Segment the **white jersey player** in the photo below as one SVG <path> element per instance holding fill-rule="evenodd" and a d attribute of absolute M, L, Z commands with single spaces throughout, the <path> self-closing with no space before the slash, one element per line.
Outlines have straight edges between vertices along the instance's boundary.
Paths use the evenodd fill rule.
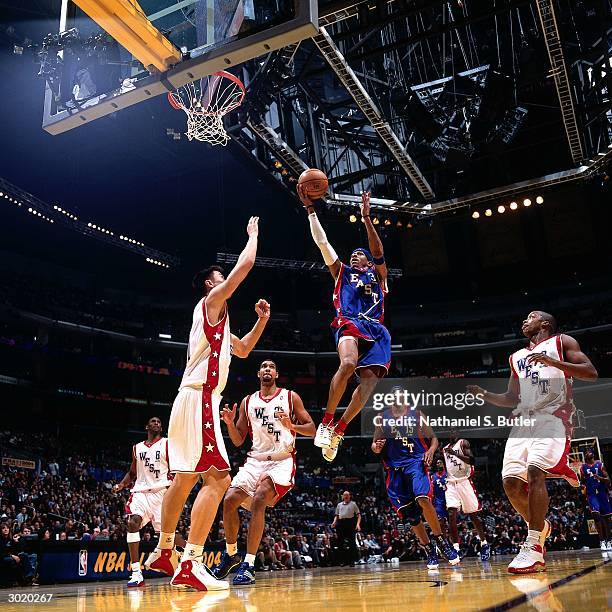
<path fill-rule="evenodd" d="M 201 590 L 220 590 L 229 588 L 229 583 L 215 579 L 202 562 L 203 547 L 222 498 L 230 483 L 228 458 L 220 428 L 219 411 L 221 396 L 227 379 L 231 357 L 247 357 L 262 334 L 270 315 L 270 305 L 263 299 L 258 301 L 255 308 L 258 319 L 252 330 L 241 339 L 230 333 L 228 301 L 249 273 L 255 262 L 258 237 L 258 217 L 251 217 L 247 227 L 248 241 L 233 269 L 226 279 L 221 268 L 216 265 L 200 272 L 194 280 L 194 286 L 203 290 L 204 296 L 195 307 L 189 340 L 188 359 L 183 378 L 171 412 L 168 431 L 168 458 L 170 470 L 176 474 L 162 506 L 162 528 L 158 546 L 147 560 L 147 566 L 172 575 L 171 586 L 186 586 Z M 172 559 L 176 525 L 191 490 L 202 479 L 203 483 L 192 508 L 189 536 L 180 564 L 176 566 Z M 214 231 L 214 223 L 211 219 L 210 231 Z"/>
<path fill-rule="evenodd" d="M 293 391 L 277 387 L 278 370 L 274 360 L 264 360 L 259 367 L 260 390 L 243 399 L 240 406 L 238 420 L 234 423 L 237 405 L 224 407 L 222 417 L 227 426 L 231 440 L 237 446 L 242 445 L 247 435 L 251 435 L 252 445 L 246 461 L 232 481 L 231 486 L 224 499 L 223 516 L 226 539 L 226 550 L 219 566 L 213 571 L 218 578 L 225 578 L 234 568 L 238 568 L 232 584 L 239 585 L 254 583 L 254 559 L 263 534 L 266 507 L 274 505 L 293 488 L 296 465 L 295 439 L 297 434 L 312 437 L 315 433 L 315 425 L 298 394 Z M 242 563 L 237 551 L 237 541 L 239 526 L 238 509 L 241 505 L 251 511 L 251 520 L 248 531 L 246 557 Z"/>
<path fill-rule="evenodd" d="M 485 401 L 496 406 L 512 409 L 517 421 L 510 433 L 504 455 L 502 475 L 505 492 L 516 510 L 523 516 L 529 527 L 527 540 L 508 568 L 509 573 L 529 573 L 545 570 L 543 547 L 551 525 L 545 519 L 549 503 L 545 482 L 545 478 L 564 478 L 574 486 L 579 486 L 576 474 L 569 468 L 568 455 L 571 432 L 571 417 L 574 410 L 571 387 L 573 378 L 584 380 L 596 380 L 598 373 L 575 339 L 565 334 L 558 334 L 555 318 L 546 312 L 532 311 L 523 322 L 522 332 L 529 340 L 529 345 L 510 356 L 511 373 L 507 391 L 500 394 L 490 393 L 476 386 L 468 387 L 472 393 L 482 393 Z"/>
<path fill-rule="evenodd" d="M 487 562 L 490 558 L 490 551 L 483 525 L 478 513 L 482 508 L 475 488 L 472 479 L 474 472 L 474 459 L 468 440 L 458 438 L 453 431 L 449 444 L 442 448 L 446 467 L 446 489 L 445 493 L 446 503 L 449 515 L 449 532 L 450 538 L 456 550 L 459 551 L 460 546 L 457 522 L 457 512 L 460 511 L 464 514 L 469 514 L 478 534 L 480 541 L 480 559 Z"/>
<path fill-rule="evenodd" d="M 148 435 L 147 440 L 134 445 L 132 451 L 132 461 L 129 472 L 125 476 L 113 489 L 116 493 L 133 484 L 131 494 L 125 507 L 125 511 L 128 517 L 127 526 L 128 530 L 127 539 L 130 554 L 132 574 L 127 586 L 130 588 L 144 586 L 144 580 L 139 560 L 140 529 L 144 527 L 151 522 L 156 532 L 160 532 L 161 522 L 161 513 L 163 497 L 171 483 L 167 458 L 167 439 L 162 436 L 162 423 L 158 417 L 151 417 L 148 422 L 145 429 Z"/>

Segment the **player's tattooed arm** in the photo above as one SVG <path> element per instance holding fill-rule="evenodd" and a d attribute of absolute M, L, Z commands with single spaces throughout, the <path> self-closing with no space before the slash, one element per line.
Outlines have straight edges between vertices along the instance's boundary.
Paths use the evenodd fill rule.
<path fill-rule="evenodd" d="M 255 305 L 255 309 L 258 319 L 253 327 L 242 339 L 232 334 L 231 336 L 232 354 L 237 357 L 244 358 L 248 356 L 259 340 L 269 320 L 271 311 L 269 302 L 261 298 Z"/>
<path fill-rule="evenodd" d="M 382 428 L 376 425 L 373 437 L 371 448 L 374 453 L 379 454 L 381 453 L 386 443 L 386 440 Z"/>
<path fill-rule="evenodd" d="M 246 414 L 246 397 L 242 401 L 238 410 L 238 419 L 235 423 L 235 418 L 237 410 L 237 405 L 235 402 L 231 408 L 228 403 L 225 404 L 221 414 L 222 421 L 226 424 L 231 441 L 236 446 L 241 446 L 246 438 L 248 431 L 248 424 Z"/>
<path fill-rule="evenodd" d="M 248 238 L 247 243 L 237 260 L 236 264 L 225 280 L 210 290 L 206 298 L 206 303 L 207 311 L 212 322 L 216 322 L 226 300 L 230 298 L 247 276 L 254 265 L 256 257 L 258 241 L 258 225 L 259 217 L 251 217 L 247 226 L 247 232 Z"/>
<path fill-rule="evenodd" d="M 518 377 L 512 373 L 509 379 L 507 391 L 504 393 L 492 393 L 477 385 L 468 385 L 467 390 L 474 395 L 482 397 L 488 403 L 501 408 L 513 408 L 517 406 L 519 402 L 519 384 Z"/>
<path fill-rule="evenodd" d="M 527 360 L 530 365 L 540 363 L 560 369 L 566 374 L 572 377 L 580 380 L 593 381 L 598 379 L 598 373 L 589 358 L 582 352 L 578 342 L 572 337 L 562 333 L 561 339 L 564 355 L 564 361 L 557 360 L 543 353 L 538 353 L 530 355 Z"/>
<path fill-rule="evenodd" d="M 132 449 L 132 460 L 131 465 L 129 470 L 124 477 L 120 482 L 114 485 L 113 490 L 114 492 L 118 492 L 130 486 L 136 479 L 137 473 L 136 459 L 135 450 L 135 446 Z"/>
<path fill-rule="evenodd" d="M 381 280 L 381 283 L 385 292 L 387 291 L 387 278 L 388 272 L 384 257 L 384 251 L 382 243 L 371 220 L 370 213 L 370 192 L 361 192 L 362 201 L 360 205 L 360 210 L 367 233 L 369 249 L 372 255 L 377 273 Z"/>
<path fill-rule="evenodd" d="M 294 422 L 290 419 L 288 415 L 284 414 L 279 418 L 282 425 L 291 431 L 293 431 L 301 435 L 313 438 L 316 432 L 316 427 L 312 418 L 306 410 L 303 404 L 301 397 L 295 392 L 291 390 L 291 397 L 293 406 Z"/>

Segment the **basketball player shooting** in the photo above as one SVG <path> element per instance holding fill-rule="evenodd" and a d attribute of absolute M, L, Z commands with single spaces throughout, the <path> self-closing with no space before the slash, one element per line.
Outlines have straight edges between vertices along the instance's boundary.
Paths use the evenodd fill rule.
<path fill-rule="evenodd" d="M 261 389 L 242 400 L 236 422 L 236 404 L 231 408 L 226 404 L 222 416 L 234 446 L 242 446 L 249 432 L 252 437 L 252 446 L 245 463 L 233 479 L 223 503 L 223 520 L 226 539 L 226 549 L 219 564 L 213 572 L 219 579 L 224 578 L 236 568 L 236 573 L 232 582 L 235 586 L 255 583 L 255 556 L 263 535 L 266 507 L 272 507 L 293 488 L 296 465 L 295 439 L 297 434 L 312 437 L 316 430 L 313 420 L 305 409 L 301 398 L 296 392 L 277 387 L 278 369 L 273 360 L 264 360 L 261 364 L 258 373 Z M 237 541 L 240 522 L 238 510 L 241 506 L 251 511 L 251 518 L 248 529 L 246 555 L 243 561 L 237 551 Z"/>
<path fill-rule="evenodd" d="M 485 401 L 502 408 L 513 408 L 513 415 L 526 419 L 512 428 L 506 444 L 503 462 L 502 477 L 504 489 L 512 505 L 528 524 L 528 536 L 519 553 L 508 566 L 509 573 L 523 574 L 545 570 L 544 543 L 550 531 L 550 523 L 545 519 L 549 505 L 549 498 L 545 482 L 546 478 L 564 478 L 573 486 L 579 486 L 577 476 L 569 466 L 568 454 L 572 431 L 571 420 L 575 410 L 572 398 L 572 379 L 595 381 L 598 376 L 596 369 L 572 336 L 557 333 L 556 318 L 545 312 L 533 310 L 523 322 L 522 333 L 530 341 L 528 346 L 510 355 L 511 373 L 506 393 L 491 393 L 474 384 L 467 388 L 471 393 L 482 394 Z"/>
<path fill-rule="evenodd" d="M 230 333 L 228 301 L 245 279 L 255 263 L 258 238 L 258 217 L 251 217 L 247 227 L 248 241 L 231 273 L 225 278 L 221 268 L 214 266 L 200 272 L 193 281 L 205 294 L 195 307 L 189 340 L 187 364 L 179 390 L 171 411 L 168 435 L 168 464 L 175 477 L 163 501 L 162 512 L 162 531 L 158 545 L 145 564 L 152 569 L 159 570 L 173 576 L 170 585 L 175 586 L 188 586 L 200 590 L 218 590 L 230 588 L 228 582 L 216 579 L 202 561 L 203 547 L 220 503 L 230 483 L 230 466 L 221 431 L 219 410 L 222 393 L 226 383 L 232 355 L 243 358 L 247 357 L 258 341 L 269 319 L 271 306 L 264 300 L 259 300 L 255 306 L 257 321 L 251 331 L 241 339 Z M 172 553 L 176 527 L 188 495 L 201 478 L 203 483 L 192 508 L 189 538 L 179 565 L 175 566 Z"/>
<path fill-rule="evenodd" d="M 332 322 L 340 364 L 331 382 L 325 414 L 316 434 L 314 444 L 322 449 L 323 457 L 330 462 L 335 459 L 347 425 L 362 409 L 379 381 L 388 371 L 391 359 L 391 340 L 389 332 L 383 324 L 384 314 L 384 299 L 387 292 L 387 270 L 382 243 L 370 218 L 370 193 L 362 193 L 361 212 L 368 238 L 369 249 L 357 248 L 352 252 L 348 266 L 340 261 L 334 249 L 329 243 L 308 194 L 302 186 L 298 185 L 298 194 L 307 211 L 312 237 L 322 253 L 323 259 L 335 281 L 333 300 L 336 316 Z M 359 376 L 359 384 L 353 393 L 348 406 L 341 418 L 334 424 L 335 412 L 345 392 L 348 380 L 356 371 Z"/>
<path fill-rule="evenodd" d="M 147 440 L 133 446 L 131 467 L 128 472 L 120 482 L 113 487 L 113 491 L 117 493 L 132 485 L 131 494 L 125 508 L 127 519 L 127 540 L 130 557 L 132 574 L 127 584 L 128 588 L 144 586 L 145 582 L 139 560 L 140 530 L 151 522 L 157 534 L 161 527 L 161 513 L 163 497 L 171 483 L 168 471 L 167 452 L 167 439 L 162 436 L 162 423 L 158 417 L 151 417 L 146 426 Z M 178 563 L 176 553 L 172 551 L 173 556 Z"/>

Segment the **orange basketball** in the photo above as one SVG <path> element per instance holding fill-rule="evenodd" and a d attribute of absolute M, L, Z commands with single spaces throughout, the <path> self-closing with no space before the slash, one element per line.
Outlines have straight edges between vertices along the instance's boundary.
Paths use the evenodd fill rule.
<path fill-rule="evenodd" d="M 304 193 L 312 199 L 316 199 L 324 197 L 328 189 L 328 179 L 324 172 L 318 169 L 312 168 L 303 171 L 298 180 L 298 185 L 302 186 Z"/>

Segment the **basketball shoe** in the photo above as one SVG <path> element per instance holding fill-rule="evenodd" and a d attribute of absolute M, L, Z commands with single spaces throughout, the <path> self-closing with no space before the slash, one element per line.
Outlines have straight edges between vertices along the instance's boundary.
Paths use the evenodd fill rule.
<path fill-rule="evenodd" d="M 251 584 L 255 584 L 255 568 L 246 562 L 242 562 L 239 566 L 233 579 L 232 584 L 235 586 L 239 586 Z"/>
<path fill-rule="evenodd" d="M 331 462 L 335 459 L 338 451 L 338 449 L 344 438 L 343 434 L 336 432 L 334 429 L 333 431 L 329 448 L 324 448 L 322 452 L 323 457 L 326 461 Z"/>
<path fill-rule="evenodd" d="M 483 544 L 481 547 L 480 554 L 480 558 L 482 562 L 486 562 L 490 560 L 491 553 L 490 552 L 490 548 L 488 544 L 487 542 L 487 544 Z"/>
<path fill-rule="evenodd" d="M 146 560 L 144 566 L 147 569 L 163 573 L 170 576 L 174 574 L 179 563 L 179 556 L 175 549 L 163 549 L 155 548 L 150 554 Z"/>
<path fill-rule="evenodd" d="M 218 579 L 223 579 L 236 568 L 241 565 L 242 558 L 239 554 L 231 555 L 224 551 L 220 562 L 212 571 L 213 575 Z"/>
<path fill-rule="evenodd" d="M 133 588 L 145 586 L 144 576 L 143 578 L 142 570 L 133 570 L 130 579 L 127 584 L 127 588 Z"/>
<path fill-rule="evenodd" d="M 191 587 L 201 591 L 205 591 L 209 590 L 213 591 L 229 589 L 229 584 L 227 581 L 219 580 L 212 574 L 205 564 L 200 561 L 189 559 L 191 560 L 182 561 L 177 568 L 169 584 L 175 587 Z"/>
<path fill-rule="evenodd" d="M 441 536 L 433 536 L 436 543 L 441 550 L 443 554 L 446 558 L 451 566 L 456 565 L 460 563 L 460 555 L 450 543 L 447 538 L 445 538 Z"/>
<path fill-rule="evenodd" d="M 438 569 L 439 565 L 439 561 L 437 549 L 434 544 L 431 543 L 423 547 L 427 554 L 427 569 L 432 570 Z"/>
<path fill-rule="evenodd" d="M 546 567 L 543 555 L 543 548 L 539 542 L 535 543 L 525 542 L 516 556 L 508 566 L 508 572 L 515 574 L 524 574 L 545 571 Z"/>
<path fill-rule="evenodd" d="M 314 440 L 314 445 L 321 448 L 326 449 L 330 448 L 332 440 L 333 431 L 333 425 L 331 426 L 322 423 L 318 426 Z"/>

